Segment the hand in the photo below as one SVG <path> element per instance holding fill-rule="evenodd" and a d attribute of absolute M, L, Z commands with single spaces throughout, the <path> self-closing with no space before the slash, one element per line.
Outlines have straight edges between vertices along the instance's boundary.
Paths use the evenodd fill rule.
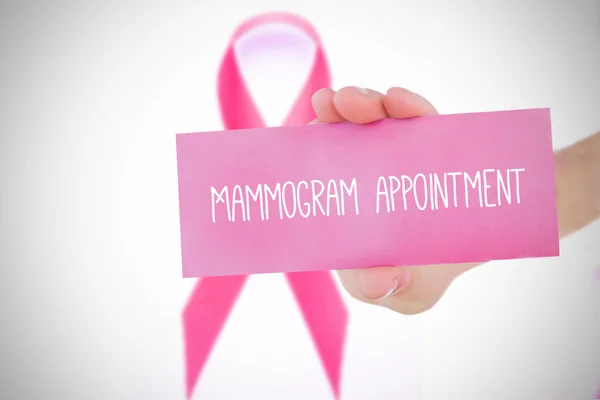
<path fill-rule="evenodd" d="M 402 267 L 383 267 L 355 270 L 346 270 L 338 271 L 342 284 L 352 297 L 367 303 L 383 306 L 403 314 L 415 314 L 428 310 L 436 304 L 453 281 L 463 273 L 480 264 L 469 264 L 437 265 Z M 564 236 L 583 227 L 600 216 L 600 132 L 555 154 L 555 165 L 557 188 L 557 197 L 560 237 Z M 321 89 L 313 95 L 312 102 L 314 110 L 318 118 L 311 123 L 330 123 L 346 121 L 359 124 L 367 123 L 386 118 L 394 118 L 399 119 L 438 114 L 433 105 L 423 97 L 403 88 L 391 88 L 385 95 L 374 90 L 351 87 L 347 87 L 335 92 L 330 89 Z"/>

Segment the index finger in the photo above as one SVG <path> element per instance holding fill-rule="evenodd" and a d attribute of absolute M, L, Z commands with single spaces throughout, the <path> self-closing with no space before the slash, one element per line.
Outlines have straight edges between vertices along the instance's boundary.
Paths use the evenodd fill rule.
<path fill-rule="evenodd" d="M 383 104 L 389 117 L 396 119 L 401 119 L 417 117 L 427 115 L 434 115 L 438 113 L 434 106 L 427 100 L 423 97 L 407 89 L 397 87 L 389 89 L 383 99 Z"/>
<path fill-rule="evenodd" d="M 336 92 L 333 98 L 333 104 L 338 113 L 347 121 L 357 124 L 365 124 L 389 117 L 383 104 L 384 95 L 376 90 L 353 87 L 345 87 Z"/>
<path fill-rule="evenodd" d="M 327 88 L 319 90 L 312 96 L 312 105 L 314 110 L 317 115 L 317 120 L 310 123 L 329 123 L 347 121 L 357 124 L 363 124 L 373 122 L 381 119 L 388 118 L 388 116 L 383 105 L 383 94 L 374 90 L 354 87 L 345 87 L 336 92 Z"/>

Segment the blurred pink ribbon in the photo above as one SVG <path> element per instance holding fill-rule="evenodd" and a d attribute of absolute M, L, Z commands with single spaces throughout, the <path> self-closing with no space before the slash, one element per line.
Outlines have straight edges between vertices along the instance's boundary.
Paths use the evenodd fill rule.
<path fill-rule="evenodd" d="M 218 79 L 218 93 L 222 117 L 227 130 L 265 127 L 265 125 L 241 75 L 234 49 L 235 42 L 244 34 L 256 28 L 269 24 L 285 24 L 300 29 L 312 39 L 317 47 L 311 72 L 286 119 L 284 125 L 306 124 L 316 118 L 311 103 L 311 95 L 319 89 L 330 86 L 329 68 L 318 35 L 308 22 L 294 15 L 286 13 L 267 13 L 246 21 L 237 28 L 228 45 L 220 69 Z M 317 350 L 336 399 L 340 398 L 341 366 L 348 318 L 348 314 L 333 277 L 330 272 L 302 272 L 298 273 L 287 273 L 286 277 L 296 298 Z M 226 276 L 199 279 L 183 312 L 183 322 L 185 346 L 187 397 L 191 397 L 197 381 L 225 322 L 248 276 Z"/>

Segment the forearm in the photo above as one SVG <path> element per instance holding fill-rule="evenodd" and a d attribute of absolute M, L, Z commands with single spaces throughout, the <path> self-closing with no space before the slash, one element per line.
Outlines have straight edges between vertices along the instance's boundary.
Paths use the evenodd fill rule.
<path fill-rule="evenodd" d="M 555 169 L 557 192 L 557 200 L 559 227 L 559 235 L 563 237 L 584 227 L 596 219 L 600 217 L 600 131 L 587 138 L 559 151 L 555 156 Z"/>

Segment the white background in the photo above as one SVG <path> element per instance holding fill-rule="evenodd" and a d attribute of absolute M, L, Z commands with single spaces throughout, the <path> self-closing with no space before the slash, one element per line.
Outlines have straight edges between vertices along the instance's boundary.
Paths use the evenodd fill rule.
<path fill-rule="evenodd" d="M 181 279 L 174 133 L 222 129 L 216 96 L 216 70 L 231 34 L 242 20 L 268 10 L 294 11 L 312 21 L 324 42 L 336 88 L 354 84 L 384 91 L 390 86 L 405 86 L 426 96 L 443 113 L 542 107 L 552 107 L 554 142 L 557 150 L 600 129 L 600 1 L 551 2 L 413 1 L 230 1 L 8 3 L 1 15 L 2 74 L 1 107 L 2 240 L 0 274 L 0 397 L 68 399 L 181 399 L 185 398 L 183 348 L 180 314 L 194 281 Z M 600 264 L 599 222 L 561 242 L 561 258 L 490 263 L 460 278 L 431 312 L 408 318 L 345 298 L 351 313 L 342 384 L 342 399 L 417 399 L 412 393 L 421 378 L 423 399 L 590 399 L 600 383 L 600 285 L 591 279 L 594 267 Z M 285 280 L 279 275 L 251 277 L 218 343 L 194 395 L 198 399 L 332 399 L 328 384 Z M 281 54 L 291 78 L 276 71 L 280 64 L 259 59 L 246 69 L 255 98 L 270 125 L 279 125 L 299 84 L 303 64 L 290 64 L 293 54 Z"/>

